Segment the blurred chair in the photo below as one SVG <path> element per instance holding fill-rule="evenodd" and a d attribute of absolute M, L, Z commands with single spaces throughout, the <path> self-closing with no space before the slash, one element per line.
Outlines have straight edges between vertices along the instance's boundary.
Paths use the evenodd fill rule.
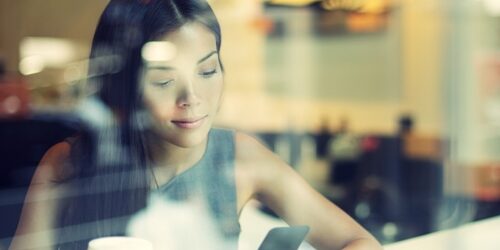
<path fill-rule="evenodd" d="M 376 146 L 364 151 L 360 165 L 360 175 L 358 179 L 358 190 L 355 212 L 355 216 L 383 242 L 390 242 L 420 235 L 433 231 L 441 203 L 443 190 L 442 186 L 443 174 L 443 168 L 438 161 L 427 159 L 407 157 L 404 153 L 401 137 L 377 137 L 369 139 L 376 141 Z M 393 226 L 395 230 L 385 230 L 388 224 Z M 392 235 L 387 232 L 392 231 Z"/>
<path fill-rule="evenodd" d="M 401 218 L 401 222 L 412 226 L 415 234 L 419 235 L 429 233 L 434 231 L 440 206 L 443 200 L 443 166 L 438 162 L 430 159 L 414 158 L 405 158 L 403 160 L 401 175 L 402 174 L 401 188 L 404 202 L 404 211 Z"/>
<path fill-rule="evenodd" d="M 358 195 L 358 199 L 362 200 L 367 198 L 371 199 L 378 198 L 370 201 L 372 207 L 372 211 L 377 213 L 385 221 L 394 221 L 398 219 L 401 210 L 400 177 L 401 164 L 400 141 L 398 137 L 374 136 L 367 136 L 362 140 L 363 153 L 361 154 L 359 172 L 357 179 Z"/>

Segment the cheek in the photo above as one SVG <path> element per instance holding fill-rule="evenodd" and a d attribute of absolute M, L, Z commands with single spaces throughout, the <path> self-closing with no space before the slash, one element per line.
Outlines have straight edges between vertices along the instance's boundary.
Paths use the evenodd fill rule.
<path fill-rule="evenodd" d="M 223 83 L 222 78 L 218 79 L 214 79 L 214 80 L 207 89 L 207 90 L 203 92 L 207 94 L 206 95 L 205 101 L 206 99 L 208 104 L 209 103 L 211 110 L 217 110 L 220 104 L 223 88 Z"/>
<path fill-rule="evenodd" d="M 147 107 L 155 119 L 162 121 L 167 120 L 173 116 L 173 113 L 175 104 L 172 100 L 173 98 L 166 97 L 166 96 L 159 93 L 149 93 L 146 91 L 144 99 L 145 99 L 145 103 Z"/>

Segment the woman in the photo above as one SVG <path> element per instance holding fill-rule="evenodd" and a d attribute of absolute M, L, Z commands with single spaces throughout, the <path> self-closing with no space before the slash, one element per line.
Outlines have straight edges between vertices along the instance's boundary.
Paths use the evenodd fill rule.
<path fill-rule="evenodd" d="M 308 225 L 311 229 L 307 239 L 317 249 L 380 249 L 378 242 L 352 219 L 314 190 L 286 164 L 252 137 L 239 132 L 212 128 L 212 123 L 220 104 L 224 82 L 222 65 L 219 55 L 221 40 L 219 25 L 209 5 L 205 1 L 187 0 L 111 0 L 101 17 L 93 40 L 89 70 L 90 81 L 96 89 L 97 103 L 104 103 L 112 115 L 109 123 L 92 124 L 84 131 L 90 131 L 55 145 L 44 156 L 33 179 L 22 214 L 16 237 L 10 249 L 38 248 L 85 249 L 89 239 L 110 235 L 123 234 L 129 216 L 145 207 L 148 194 L 152 192 L 164 193 L 172 199 L 185 199 L 192 193 L 202 190 L 225 236 L 236 238 L 239 232 L 238 215 L 248 201 L 254 197 L 268 206 L 291 225 Z M 33 238 L 22 238 L 29 233 Z"/>

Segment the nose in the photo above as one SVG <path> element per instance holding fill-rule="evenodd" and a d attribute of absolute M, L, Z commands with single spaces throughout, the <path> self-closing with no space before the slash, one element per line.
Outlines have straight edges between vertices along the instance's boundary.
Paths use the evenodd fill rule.
<path fill-rule="evenodd" d="M 189 108 L 194 107 L 200 105 L 201 101 L 201 100 L 196 93 L 192 82 L 191 82 L 189 83 L 188 83 L 182 88 L 181 93 L 178 98 L 177 101 L 177 106 L 180 108 Z"/>

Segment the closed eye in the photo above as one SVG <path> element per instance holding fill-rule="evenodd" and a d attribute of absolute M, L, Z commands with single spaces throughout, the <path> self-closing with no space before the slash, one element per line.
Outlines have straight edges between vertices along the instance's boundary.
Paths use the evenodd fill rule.
<path fill-rule="evenodd" d="M 204 71 L 198 74 L 201 76 L 205 78 L 207 78 L 215 74 L 216 72 L 217 74 L 217 70 L 216 69 L 212 69 L 214 70 Z"/>
<path fill-rule="evenodd" d="M 171 84 L 171 82 L 172 84 L 174 80 L 172 79 L 168 79 L 170 80 L 166 80 L 156 81 L 152 82 L 153 85 L 161 87 L 165 87 Z"/>

